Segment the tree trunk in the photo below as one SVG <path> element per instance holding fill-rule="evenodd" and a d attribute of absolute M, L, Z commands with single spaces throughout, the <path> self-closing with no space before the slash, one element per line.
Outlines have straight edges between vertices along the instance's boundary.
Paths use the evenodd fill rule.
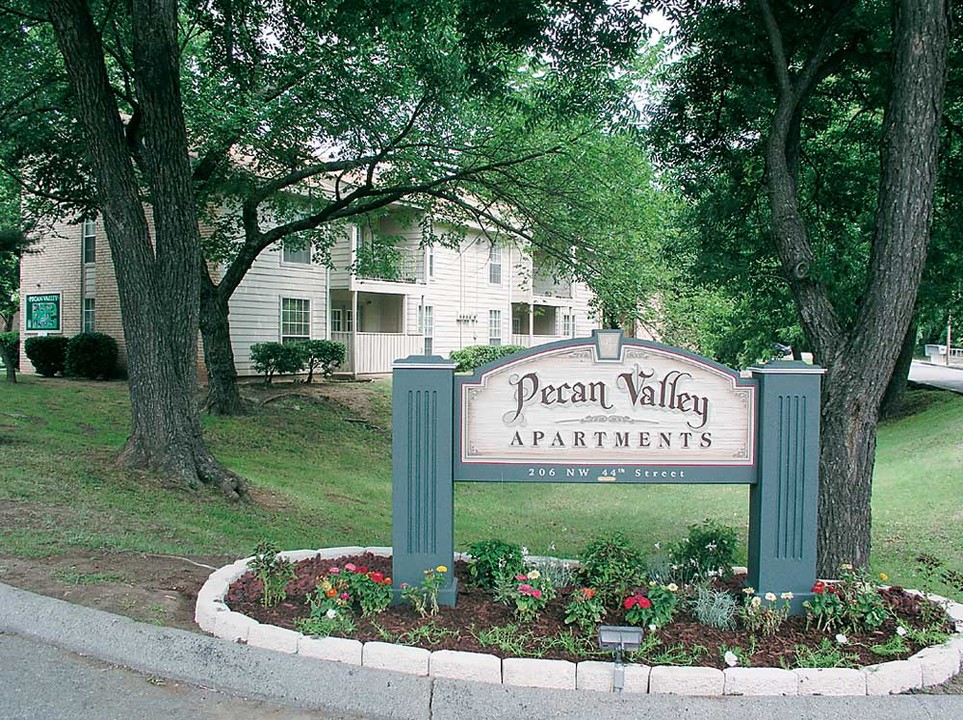
<path fill-rule="evenodd" d="M 245 414 L 245 407 L 240 395 L 230 334 L 229 313 L 229 302 L 211 281 L 205 270 L 201 279 L 201 302 L 200 325 L 204 351 L 204 357 L 208 378 L 208 392 L 205 407 L 206 411 L 215 415 L 233 416 Z"/>
<path fill-rule="evenodd" d="M 883 397 L 880 410 L 880 419 L 886 419 L 894 417 L 898 414 L 904 398 L 914 353 L 916 346 L 918 325 L 915 318 L 910 324 L 902 344 L 893 373 L 890 379 Z"/>
<path fill-rule="evenodd" d="M 896 0 L 894 7 L 891 87 L 885 111 L 881 155 L 881 180 L 867 278 L 858 315 L 849 326 L 841 323 L 825 286 L 809 272 L 815 258 L 799 203 L 794 162 L 800 151 L 799 121 L 840 24 L 851 6 L 842 5 L 826 23 L 820 43 L 798 71 L 791 67 L 776 19 L 765 0 L 758 0 L 771 44 L 779 88 L 777 106 L 766 148 L 766 164 L 773 233 L 807 340 L 827 370 L 824 384 L 821 434 L 817 573 L 823 577 L 835 576 L 841 563 L 869 564 L 871 491 L 879 407 L 911 322 L 929 238 L 948 41 L 948 12 L 945 0 Z"/>
<path fill-rule="evenodd" d="M 118 459 L 125 466 L 149 471 L 195 488 L 201 483 L 216 483 L 229 498 L 238 498 L 245 492 L 242 479 L 219 464 L 205 448 L 195 399 L 199 290 L 200 245 L 179 87 L 179 50 L 177 42 L 177 3 L 173 0 L 134 0 L 131 6 L 138 107 L 143 116 L 143 142 L 138 143 L 153 210 L 154 226 L 151 233 L 121 120 L 107 74 L 100 35 L 83 0 L 49 0 L 50 17 L 67 70 L 94 175 L 115 270 L 128 358 L 132 424 L 130 436 Z"/>

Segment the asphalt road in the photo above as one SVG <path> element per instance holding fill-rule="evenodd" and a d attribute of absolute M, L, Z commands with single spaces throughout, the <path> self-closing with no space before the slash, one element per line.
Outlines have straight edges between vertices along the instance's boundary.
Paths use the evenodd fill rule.
<path fill-rule="evenodd" d="M 914 382 L 952 391 L 963 394 L 963 367 L 934 365 L 914 360 L 910 370 L 909 379 Z"/>

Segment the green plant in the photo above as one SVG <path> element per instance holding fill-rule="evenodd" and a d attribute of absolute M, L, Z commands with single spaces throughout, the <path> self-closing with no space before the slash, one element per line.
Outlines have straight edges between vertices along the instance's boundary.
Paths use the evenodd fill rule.
<path fill-rule="evenodd" d="M 505 653 L 516 655 L 526 655 L 534 640 L 534 634 L 530 631 L 521 631 L 520 626 L 516 624 L 507 624 L 503 626 L 495 626 L 482 630 L 476 631 L 472 629 L 471 634 L 483 647 L 493 647 Z"/>
<path fill-rule="evenodd" d="M 404 255 L 400 249 L 387 243 L 382 242 L 377 244 L 371 243 L 362 243 L 357 247 L 355 272 L 359 277 L 395 281 L 403 280 Z"/>
<path fill-rule="evenodd" d="M 630 545 L 622 533 L 614 533 L 598 537 L 590 543 L 580 558 L 579 581 L 585 586 L 594 588 L 599 594 L 601 602 L 607 607 L 613 607 L 624 598 L 630 589 L 644 582 L 642 554 Z"/>
<path fill-rule="evenodd" d="M 720 645 L 718 649 L 722 661 L 729 667 L 741 666 L 748 667 L 751 663 L 751 654 L 739 646 Z"/>
<path fill-rule="evenodd" d="M 556 587 L 565 587 L 577 584 L 578 574 L 576 569 L 570 561 L 552 557 L 527 557 L 525 561 L 528 568 L 538 570 Z"/>
<path fill-rule="evenodd" d="M 634 593 L 623 600 L 626 622 L 633 625 L 648 626 L 650 630 L 656 628 L 663 627 L 671 622 L 676 612 L 678 603 L 678 587 L 673 583 L 663 586 L 653 581 L 647 586 L 637 588 Z"/>
<path fill-rule="evenodd" d="M 308 368 L 308 375 L 305 382 L 311 384 L 315 370 L 319 370 L 322 376 L 326 378 L 331 376 L 335 368 L 339 367 L 344 362 L 346 355 L 346 346 L 342 343 L 326 340 L 308 340 L 298 342 L 303 351 L 304 366 Z"/>
<path fill-rule="evenodd" d="M 429 621 L 406 632 L 396 636 L 395 640 L 399 643 L 405 645 L 416 645 L 420 643 L 431 645 L 437 645 L 449 638 L 458 637 L 459 635 L 458 631 L 447 629 L 440 626 L 434 621 Z"/>
<path fill-rule="evenodd" d="M 6 367 L 11 367 L 15 370 L 19 370 L 20 333 L 17 331 L 0 333 L 0 357 Z"/>
<path fill-rule="evenodd" d="M 689 601 L 690 608 L 697 621 L 705 625 L 721 629 L 734 629 L 736 624 L 736 616 L 739 604 L 737 597 L 730 592 L 716 589 L 704 584 L 698 584 L 695 589 L 695 594 Z"/>
<path fill-rule="evenodd" d="M 26 338 L 23 344 L 25 353 L 37 372 L 44 377 L 52 377 L 59 373 L 64 374 L 66 360 L 67 338 L 59 335 L 50 335 L 48 336 L 34 336 Z"/>
<path fill-rule="evenodd" d="M 570 600 L 565 609 L 566 615 L 564 620 L 566 624 L 575 624 L 585 633 L 594 632 L 596 626 L 600 624 L 606 613 L 605 608 L 599 599 L 594 589 L 584 587 L 572 591 Z"/>
<path fill-rule="evenodd" d="M 834 644 L 829 638 L 823 638 L 818 648 L 811 648 L 805 645 L 798 644 L 794 646 L 793 654 L 794 660 L 794 667 L 801 668 L 851 668 L 859 666 L 858 654 L 845 652 L 840 644 Z"/>
<path fill-rule="evenodd" d="M 881 643 L 871 645 L 869 649 L 873 654 L 885 657 L 892 657 L 902 655 L 908 653 L 910 649 L 906 641 L 905 634 L 897 634 Z"/>
<path fill-rule="evenodd" d="M 458 363 L 455 372 L 470 372 L 481 366 L 498 360 L 506 356 L 527 349 L 522 346 L 506 345 L 499 346 L 483 345 L 474 345 L 454 351 L 450 354 L 450 358 Z"/>
<path fill-rule="evenodd" d="M 86 332 L 74 336 L 67 342 L 65 361 L 65 374 L 70 376 L 83 377 L 93 380 L 104 379 L 109 379 L 115 375 L 118 355 L 118 347 L 116 341 L 110 336 L 102 333 Z"/>
<path fill-rule="evenodd" d="M 254 558 L 249 562 L 249 568 L 262 583 L 263 587 L 261 602 L 264 607 L 270 607 L 287 598 L 285 588 L 288 582 L 296 577 L 292 563 L 280 556 L 279 549 L 275 544 L 268 541 L 262 541 L 256 546 Z"/>
<path fill-rule="evenodd" d="M 348 592 L 350 606 L 353 611 L 365 617 L 382 612 L 388 608 L 392 599 L 391 578 L 378 571 L 371 571 L 365 566 L 356 566 L 352 563 L 346 563 L 343 570 L 339 573 L 340 579 L 344 584 L 343 592 Z M 333 567 L 329 571 L 329 577 L 332 570 L 338 569 Z"/>
<path fill-rule="evenodd" d="M 694 581 L 716 575 L 724 577 L 731 575 L 738 539 L 738 533 L 734 528 L 723 525 L 711 519 L 707 519 L 700 523 L 691 525 L 687 537 L 669 550 L 673 577 L 682 584 L 688 584 Z"/>
<path fill-rule="evenodd" d="M 271 383 L 275 374 L 295 374 L 300 372 L 304 369 L 306 361 L 305 350 L 301 342 L 280 343 L 276 342 L 264 342 L 251 345 L 250 354 L 253 369 L 258 373 L 263 374 L 267 383 Z"/>
<path fill-rule="evenodd" d="M 439 610 L 438 599 L 440 589 L 445 583 L 445 576 L 448 571 L 447 567 L 442 565 L 424 570 L 424 577 L 420 586 L 414 586 L 406 583 L 402 584 L 402 598 L 416 610 L 421 617 L 437 614 Z"/>
<path fill-rule="evenodd" d="M 778 599 L 775 593 L 768 592 L 762 597 L 755 595 L 753 588 L 747 588 L 743 591 L 746 596 L 742 605 L 739 610 L 739 615 L 743 625 L 749 633 L 758 634 L 765 637 L 775 635 L 789 614 L 791 601 L 794 595 L 790 592 L 783 592 Z"/>
<path fill-rule="evenodd" d="M 868 581 L 862 572 L 854 569 L 852 565 L 844 564 L 840 569 L 840 579 L 832 583 L 817 581 L 812 587 L 813 597 L 803 603 L 807 614 L 807 626 L 813 624 L 824 632 L 838 631 L 849 632 L 864 630 L 871 631 L 879 628 L 889 615 L 886 604 L 875 586 Z"/>
<path fill-rule="evenodd" d="M 655 652 L 649 653 L 646 658 L 646 662 L 655 665 L 689 666 L 699 664 L 702 658 L 709 654 L 708 648 L 700 644 L 696 644 L 689 647 L 679 643 Z"/>
<path fill-rule="evenodd" d="M 537 616 L 556 595 L 555 589 L 551 582 L 537 570 L 531 570 L 527 573 L 519 573 L 513 576 L 503 576 L 496 582 L 495 593 L 495 600 L 513 608 L 519 620 L 525 622 L 530 622 L 535 620 Z"/>
<path fill-rule="evenodd" d="M 479 587 L 490 590 L 494 589 L 499 578 L 506 576 L 513 576 L 521 572 L 525 568 L 521 546 L 495 539 L 477 541 L 468 546 L 469 561 L 468 570 L 473 583 Z"/>

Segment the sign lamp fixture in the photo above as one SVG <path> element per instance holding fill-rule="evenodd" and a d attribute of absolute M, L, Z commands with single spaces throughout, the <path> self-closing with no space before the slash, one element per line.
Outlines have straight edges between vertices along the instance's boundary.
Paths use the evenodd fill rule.
<path fill-rule="evenodd" d="M 598 628 L 599 648 L 615 653 L 615 661 L 613 681 L 613 691 L 620 693 L 624 687 L 624 665 L 622 661 L 622 653 L 638 650 L 641 644 L 643 633 L 642 628 L 627 626 L 613 626 L 603 625 Z"/>

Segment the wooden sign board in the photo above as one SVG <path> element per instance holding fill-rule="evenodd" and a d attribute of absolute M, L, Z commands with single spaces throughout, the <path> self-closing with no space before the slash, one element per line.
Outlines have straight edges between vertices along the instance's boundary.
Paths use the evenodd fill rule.
<path fill-rule="evenodd" d="M 538 350 L 511 361 L 482 368 L 475 377 L 462 380 L 459 390 L 457 480 L 500 479 L 562 481 L 754 482 L 756 383 L 725 367 L 675 348 L 613 336 L 614 343 L 600 333 L 595 337 Z"/>

